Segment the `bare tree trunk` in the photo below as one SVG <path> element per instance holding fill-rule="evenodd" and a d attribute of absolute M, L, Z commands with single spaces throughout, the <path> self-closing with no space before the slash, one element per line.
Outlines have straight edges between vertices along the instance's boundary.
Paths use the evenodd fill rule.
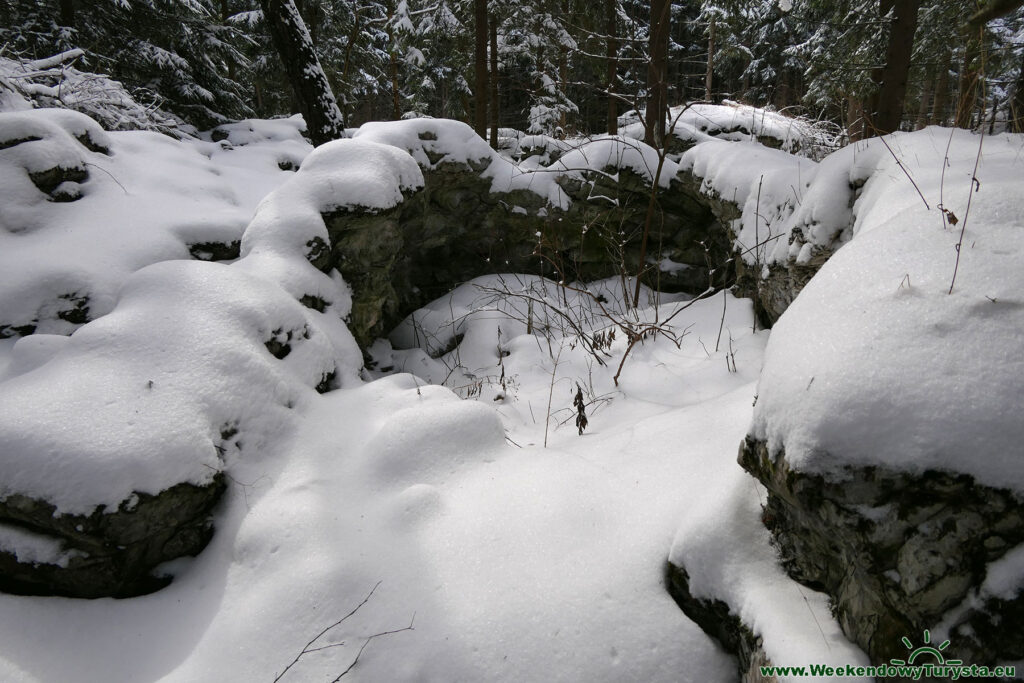
<path fill-rule="evenodd" d="M 667 63 L 670 32 L 671 6 L 670 0 L 651 0 L 651 21 L 649 45 L 650 49 L 647 84 L 648 90 L 646 121 L 645 142 L 654 147 L 662 147 L 665 139 L 665 121 L 667 105 L 667 86 L 668 74 Z"/>
<path fill-rule="evenodd" d="M 75 11 L 74 0 L 59 0 L 59 18 L 61 26 L 71 27 L 75 27 Z"/>
<path fill-rule="evenodd" d="M 940 64 L 932 111 L 929 121 L 930 124 L 941 125 L 945 125 L 946 119 L 946 111 L 948 106 L 949 94 L 950 72 L 949 55 L 946 54 Z"/>
<path fill-rule="evenodd" d="M 487 50 L 488 46 L 488 21 L 487 0 L 474 0 L 475 42 L 474 65 L 475 69 L 474 98 L 475 130 L 480 137 L 486 139 L 487 135 L 488 62 Z"/>
<path fill-rule="evenodd" d="M 716 24 L 715 17 L 711 16 L 709 28 L 708 53 L 707 66 L 705 82 L 705 100 L 711 103 L 712 97 L 713 70 L 715 51 L 715 34 Z"/>
<path fill-rule="evenodd" d="M 995 126 L 997 115 L 998 108 L 1000 103 L 998 95 L 995 95 L 993 98 L 991 115 L 989 123 L 989 135 L 993 135 L 995 131 Z"/>
<path fill-rule="evenodd" d="M 618 28 L 617 15 L 617 0 L 605 0 L 607 47 L 606 79 L 608 92 L 607 107 L 607 129 L 609 134 L 614 135 L 618 133 L 618 125 L 617 102 L 614 94 L 617 83 L 617 69 L 618 41 L 616 37 Z"/>
<path fill-rule="evenodd" d="M 329 84 L 314 50 L 311 38 L 292 0 L 259 0 L 274 43 L 293 88 L 301 112 L 305 120 L 308 134 L 315 146 L 344 136 L 343 119 Z"/>
<path fill-rule="evenodd" d="M 1022 62 L 1020 66 L 1020 72 L 1014 88 L 1014 94 L 1009 106 L 1009 117 L 1008 126 L 1011 131 L 1017 133 L 1024 133 L 1024 54 L 1022 54 Z"/>
<path fill-rule="evenodd" d="M 389 61 L 389 74 L 392 96 L 392 120 L 400 120 L 402 115 L 400 103 L 400 99 L 397 58 L 395 47 L 395 37 L 393 25 L 394 11 L 389 6 L 388 13 L 388 20 L 387 24 L 389 49 L 388 53 Z"/>
<path fill-rule="evenodd" d="M 562 93 L 566 92 L 566 84 L 568 80 L 568 49 L 564 44 L 560 44 L 558 55 L 558 72 L 559 86 Z M 567 125 L 567 114 L 566 109 L 562 108 L 559 115 L 559 126 L 562 130 L 563 137 L 566 133 Z M 562 15 L 566 17 L 570 16 L 570 11 L 569 0 L 563 0 L 562 5 Z"/>
<path fill-rule="evenodd" d="M 393 51 L 389 54 L 390 68 L 390 75 L 392 95 L 393 116 L 393 120 L 400 120 L 402 116 L 400 101 L 400 92 L 398 78 L 398 69 L 396 56 Z"/>
<path fill-rule="evenodd" d="M 969 31 L 965 37 L 965 51 L 959 79 L 959 93 L 955 117 L 954 126 L 961 128 L 971 128 L 971 121 L 978 94 L 978 89 L 980 84 L 981 58 L 981 35 L 983 27 Z"/>
<path fill-rule="evenodd" d="M 921 94 L 919 104 L 915 130 L 920 130 L 928 125 L 929 115 L 929 109 L 932 99 L 932 90 L 934 86 L 935 76 L 935 67 L 930 67 L 927 72 Z"/>
<path fill-rule="evenodd" d="M 850 142 L 855 142 L 864 138 L 864 130 L 863 109 L 862 100 L 851 95 L 847 100 L 846 127 Z"/>
<path fill-rule="evenodd" d="M 228 0 L 221 0 L 220 5 L 220 20 L 222 25 L 227 25 L 231 14 Z M 236 74 L 236 66 L 233 60 L 228 57 L 227 64 L 228 80 L 235 80 Z M 61 0 L 62 12 L 63 14 L 63 7 L 65 3 L 70 5 L 73 0 Z"/>
<path fill-rule="evenodd" d="M 903 116 L 906 91 L 920 0 L 882 0 L 881 11 L 883 15 L 892 10 L 893 16 L 886 53 L 886 61 L 880 75 L 881 88 L 872 100 L 871 114 L 869 118 L 870 134 L 886 134 L 898 130 Z"/>
<path fill-rule="evenodd" d="M 491 147 L 495 149 L 498 147 L 498 132 L 500 120 L 499 115 L 500 110 L 499 87 L 498 81 L 499 73 L 499 64 L 497 34 L 497 18 L 492 16 L 490 20 L 490 104 L 489 108 L 491 125 L 490 136 Z"/>

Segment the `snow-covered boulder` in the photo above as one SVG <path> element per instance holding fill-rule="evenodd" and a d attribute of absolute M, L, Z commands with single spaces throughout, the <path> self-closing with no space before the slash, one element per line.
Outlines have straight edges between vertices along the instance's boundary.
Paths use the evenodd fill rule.
<path fill-rule="evenodd" d="M 962 131 L 931 129 L 887 138 L 890 151 L 878 140 L 851 148 L 822 163 L 801 204 L 783 223 L 790 231 L 790 250 L 780 244 L 769 258 L 783 259 L 823 243 L 843 243 L 777 322 L 768 345 L 753 419 L 739 461 L 770 490 L 765 516 L 793 576 L 829 591 L 845 632 L 877 661 L 905 655 L 900 637 L 930 629 L 941 639 L 949 636 L 962 660 L 981 663 L 1021 659 L 1024 563 L 1005 564 L 1024 540 L 1024 437 L 1019 408 L 1023 405 L 1024 249 L 1021 245 L 1024 163 L 1021 136 L 1003 135 L 984 139 Z M 1011 578 L 1000 592 L 987 586 L 998 563 Z M 847 189 L 855 179 L 861 187 L 855 196 Z"/>
<path fill-rule="evenodd" d="M 60 108 L 0 113 L 0 273 L 0 339 L 37 333 L 64 334 L 113 310 L 119 289 L 130 275 L 146 265 L 173 259 L 228 260 L 237 259 L 241 235 L 258 200 L 292 174 L 279 170 L 282 159 L 297 164 L 310 150 L 291 122 L 248 122 L 245 129 L 254 128 L 249 144 L 234 147 L 197 140 L 180 141 L 151 132 L 106 132 L 88 116 Z M 289 126 L 295 137 L 285 138 Z"/>
<path fill-rule="evenodd" d="M 327 240 L 321 212 L 339 205 L 334 189 L 353 181 L 331 162 L 328 147 L 263 202 L 241 241 L 241 258 L 228 265 L 192 258 L 179 237 L 177 258 L 164 258 L 125 277 L 101 316 L 82 323 L 72 335 L 32 334 L 14 342 L 0 375 L 0 590 L 85 597 L 133 595 L 154 590 L 168 580 L 151 572 L 161 562 L 200 551 L 210 537 L 209 512 L 225 490 L 234 461 L 270 459 L 294 428 L 298 415 L 317 393 L 357 382 L 362 358 L 343 320 L 350 312 L 352 296 L 336 271 L 321 272 L 311 261 L 311 245 Z M 197 166 L 195 148 L 211 154 L 241 154 L 210 143 L 182 143 L 148 133 L 119 134 L 114 158 L 137 164 L 136 146 Z M 114 284 L 99 277 L 103 264 L 95 249 L 81 253 L 83 274 L 112 289 Z M 47 263 L 15 269 L 16 286 L 29 287 Z M 282 174 L 272 156 L 251 148 L 238 162 L 265 161 L 270 175 Z M 409 183 L 420 177 L 413 161 L 395 149 L 376 145 L 377 151 L 406 157 Z M 53 233 L 52 214 L 39 210 L 37 233 Z M 111 261 L 124 269 L 133 266 L 124 249 L 117 249 Z M 156 241 L 181 228 L 172 224 L 172 230 L 143 235 L 140 241 Z M 193 227 L 192 236 L 209 238 L 211 232 Z M 4 305 L 21 303 L 6 290 Z M 96 232 L 100 219 L 85 221 Z M 233 157 L 218 166 L 230 168 Z M 160 193 L 146 195 L 152 203 Z"/>

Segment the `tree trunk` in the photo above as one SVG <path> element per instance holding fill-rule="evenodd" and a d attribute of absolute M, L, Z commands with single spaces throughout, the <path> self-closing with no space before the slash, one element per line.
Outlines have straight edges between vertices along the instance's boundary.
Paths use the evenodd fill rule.
<path fill-rule="evenodd" d="M 929 106 L 931 105 L 932 95 L 935 79 L 935 67 L 930 67 L 927 71 L 919 102 L 917 118 L 915 126 L 915 130 L 920 130 L 928 125 L 929 117 Z"/>
<path fill-rule="evenodd" d="M 950 73 L 949 54 L 943 56 L 940 64 L 933 105 L 929 123 L 937 125 L 945 125 L 946 117 L 946 110 L 948 105 Z"/>
<path fill-rule="evenodd" d="M 474 96 L 474 128 L 480 137 L 486 139 L 487 135 L 488 62 L 488 21 L 487 0 L 474 0 L 475 38 L 475 48 L 474 61 L 475 71 Z"/>
<path fill-rule="evenodd" d="M 492 16 L 490 22 L 490 104 L 489 108 L 491 125 L 490 142 L 492 148 L 497 149 L 498 145 L 498 131 L 500 122 L 499 113 L 500 104 L 498 79 L 499 75 L 499 63 L 497 33 L 497 18 Z"/>
<path fill-rule="evenodd" d="M 998 95 L 995 95 L 993 98 L 991 115 L 989 122 L 989 135 L 993 135 L 995 131 L 995 126 L 997 115 L 997 113 L 1000 102 Z"/>
<path fill-rule="evenodd" d="M 849 96 L 847 103 L 846 124 L 847 132 L 850 142 L 855 142 L 864 138 L 864 127 L 863 108 L 862 101 L 854 96 Z"/>
<path fill-rule="evenodd" d="M 618 123 L 617 104 L 615 94 L 615 89 L 617 82 L 617 67 L 618 41 L 616 37 L 618 28 L 617 15 L 617 0 L 605 0 L 607 48 L 606 53 L 606 78 L 608 94 L 607 105 L 607 129 L 610 136 L 618 133 Z"/>
<path fill-rule="evenodd" d="M 392 94 L 393 120 L 401 120 L 402 114 L 400 100 L 400 94 L 397 59 L 393 50 L 389 53 L 390 69 L 390 77 Z"/>
<path fill-rule="evenodd" d="M 560 44 L 558 56 L 558 75 L 560 92 L 565 93 L 568 80 L 568 49 L 564 44 Z M 559 127 L 561 128 L 563 138 L 566 134 L 567 124 L 567 110 L 562 106 L 559 116 Z M 570 11 L 569 0 L 563 0 L 562 5 L 562 14 L 565 18 L 570 16 Z"/>
<path fill-rule="evenodd" d="M 1011 131 L 1017 133 L 1024 133 L 1024 54 L 1022 54 L 1022 62 L 1020 66 L 1020 72 L 1014 88 L 1014 94 L 1009 106 L 1009 117 L 1008 126 Z"/>
<path fill-rule="evenodd" d="M 705 83 L 705 101 L 712 102 L 712 97 L 713 70 L 715 51 L 715 30 L 716 26 L 715 17 L 712 15 L 709 27 L 708 53 Z"/>
<path fill-rule="evenodd" d="M 231 16 L 229 2 L 228 0 L 220 0 L 220 23 L 223 25 L 227 25 Z M 227 65 L 228 79 L 232 81 L 236 80 L 236 66 L 233 60 L 229 58 L 227 60 Z M 61 4 L 67 3 L 70 4 L 73 0 L 61 0 Z"/>
<path fill-rule="evenodd" d="M 651 21 L 649 47 L 650 51 L 647 82 L 648 90 L 646 117 L 645 142 L 654 147 L 660 147 L 664 144 L 665 134 L 665 112 L 667 108 L 667 85 L 668 75 L 667 62 L 670 31 L 670 0 L 651 0 Z"/>
<path fill-rule="evenodd" d="M 75 27 L 75 13 L 74 0 L 59 0 L 59 18 L 61 26 L 71 27 Z"/>
<path fill-rule="evenodd" d="M 906 91 L 920 0 L 882 0 L 881 11 L 883 15 L 892 9 L 893 17 L 887 47 L 885 65 L 881 71 L 880 88 L 876 96 L 872 100 L 872 110 L 870 118 L 870 134 L 886 134 L 898 130 L 903 116 Z"/>
<path fill-rule="evenodd" d="M 392 101 L 392 120 L 400 120 L 402 115 L 400 103 L 400 95 L 397 58 L 396 49 L 396 38 L 393 21 L 394 17 L 394 11 L 389 7 L 387 20 L 389 49 L 388 53 L 389 63 L 389 78 L 391 87 Z"/>
<path fill-rule="evenodd" d="M 344 136 L 342 116 L 323 70 L 315 53 L 311 38 L 292 0 L 259 0 L 274 43 L 293 88 L 298 104 L 307 126 L 307 132 L 315 146 Z"/>
<path fill-rule="evenodd" d="M 971 129 L 971 121 L 980 83 L 981 57 L 981 34 L 984 29 L 980 28 L 969 31 L 965 37 L 965 46 L 964 59 L 961 67 L 959 81 L 959 93 L 955 118 L 954 127 Z"/>

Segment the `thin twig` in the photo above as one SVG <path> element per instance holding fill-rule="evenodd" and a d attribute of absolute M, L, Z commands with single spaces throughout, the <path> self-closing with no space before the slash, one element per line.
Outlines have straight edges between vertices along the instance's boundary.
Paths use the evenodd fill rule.
<path fill-rule="evenodd" d="M 414 612 L 409 626 L 399 629 L 376 633 L 369 636 L 360 648 L 356 656 L 346 669 L 334 679 L 330 683 L 335 683 L 350 672 L 357 664 L 363 652 L 372 640 L 377 638 L 402 632 L 415 630 L 413 625 L 416 614 Z"/>
<path fill-rule="evenodd" d="M 956 260 L 953 274 L 948 294 L 952 294 L 957 275 L 961 252 L 973 196 L 980 188 L 980 183 L 977 178 L 977 172 L 980 161 L 984 136 L 984 127 L 982 127 L 975 163 L 972 175 L 968 200 L 962 222 L 961 232 L 956 247 Z"/>
<path fill-rule="evenodd" d="M 924 196 L 921 190 L 912 177 L 910 173 L 902 163 L 885 139 L 885 136 L 880 136 L 879 139 L 893 157 L 899 167 L 904 173 L 910 181 L 914 188 L 917 192 L 925 206 L 926 210 L 930 210 L 930 206 Z"/>
<path fill-rule="evenodd" d="M 378 581 L 364 599 L 353 609 L 343 617 L 320 632 L 306 644 L 300 653 L 286 666 L 282 672 L 275 677 L 274 683 L 280 681 L 284 676 L 299 660 L 303 656 L 312 650 L 309 649 L 317 640 L 329 631 L 339 625 L 352 616 L 363 606 L 367 603 L 382 582 Z"/>

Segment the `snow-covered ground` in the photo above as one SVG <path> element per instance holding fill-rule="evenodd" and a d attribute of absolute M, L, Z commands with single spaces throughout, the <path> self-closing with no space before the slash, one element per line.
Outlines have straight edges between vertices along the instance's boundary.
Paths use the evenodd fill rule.
<path fill-rule="evenodd" d="M 292 253 L 305 239 L 286 237 L 317 230 L 306 213 L 339 199 L 322 189 L 347 180 L 331 173 L 336 155 L 381 155 L 377 142 L 350 141 L 307 159 L 288 122 L 239 123 L 223 142 L 177 142 L 149 133 L 111 133 L 102 138 L 113 153 L 76 152 L 109 173 L 91 172 L 76 202 L 55 203 L 9 186 L 39 252 L 7 250 L 13 273 L 3 300 L 33 313 L 43 308 L 17 291 L 46 296 L 45 273 L 66 271 L 75 255 L 97 319 L 69 337 L 43 333 L 3 342 L 6 486 L 18 486 L 79 513 L 98 500 L 114 505 L 135 487 L 164 485 L 220 465 L 189 459 L 205 439 L 218 444 L 218 423 L 237 430 L 223 459 L 230 490 L 216 513 L 214 542 L 196 559 L 175 561 L 164 569 L 177 577 L 167 590 L 126 601 L 0 596 L 0 679 L 14 681 L 274 680 L 314 636 L 372 595 L 351 618 L 322 636 L 286 675 L 296 681 L 341 674 L 373 633 L 413 627 L 372 641 L 352 672 L 364 680 L 732 680 L 735 663 L 681 613 L 662 587 L 665 556 L 680 517 L 719 470 L 736 470 L 733 453 L 747 420 L 766 333 L 753 334 L 749 304 L 721 296 L 679 313 L 680 347 L 661 337 L 634 348 L 615 389 L 612 378 L 626 341 L 620 333 L 602 366 L 572 338 L 528 336 L 513 301 L 500 316 L 492 311 L 498 279 L 465 285 L 456 292 L 466 336 L 458 349 L 436 360 L 417 350 L 381 350 L 427 379 L 443 370 L 455 392 L 400 373 L 353 386 L 345 346 L 323 317 L 286 299 L 310 288 L 337 300 L 334 315 L 344 315 L 346 300 Z M 191 239 L 241 239 L 241 259 L 233 265 L 190 261 L 180 230 L 187 223 Z M 281 326 L 314 333 L 282 362 L 265 356 L 258 342 L 286 335 Z M 309 388 L 328 349 L 333 341 L 343 389 L 321 396 Z M 362 201 L 396 202 L 388 177 L 374 175 L 350 194 Z M 61 554 L 8 529 L 3 542 L 30 561 Z M 586 389 L 590 424 L 582 438 L 571 421 L 577 381 Z M 684 302 L 669 296 L 658 310 L 650 292 L 641 316 L 664 318 Z M 24 465 L 42 442 L 56 470 Z M 241 230 L 261 196 L 293 177 L 264 203 L 243 239 Z M 88 123 L 63 113 L 48 135 Z M 592 312 L 579 315 L 588 333 L 609 326 Z M 398 189 L 418 184 L 415 166 L 392 180 Z M 27 127 L 33 112 L 21 112 L 7 128 Z M 278 170 L 281 159 L 303 164 L 299 174 Z M 729 304 L 718 351 L 714 350 L 724 303 Z M 730 338 L 738 373 L 726 367 Z M 621 300 L 621 292 L 605 282 L 603 294 Z M 56 318 L 46 332 L 69 333 Z M 454 310 L 443 300 L 430 310 Z M 449 321 L 434 319 L 437 335 Z"/>
<path fill-rule="evenodd" d="M 346 615 L 380 582 L 368 604 L 315 645 L 346 644 L 307 655 L 287 674 L 293 680 L 329 680 L 347 667 L 369 635 L 414 624 L 414 630 L 380 638 L 367 647 L 356 670 L 359 680 L 545 680 L 730 681 L 735 664 L 679 611 L 662 587 L 664 557 L 680 517 L 694 512 L 708 481 L 736 468 L 733 452 L 747 421 L 765 333 L 751 334 L 749 304 L 731 299 L 725 334 L 732 330 L 738 373 L 729 373 L 722 353 L 707 355 L 700 342 L 713 347 L 721 313 L 721 297 L 698 305 L 687 320 L 695 325 L 679 350 L 662 339 L 636 351 L 622 378 L 623 392 L 591 413 L 590 426 L 581 438 L 571 423 L 552 429 L 548 448 L 542 447 L 552 360 L 533 340 L 514 336 L 503 362 L 516 388 L 501 403 L 492 400 L 496 386 L 488 385 L 479 401 L 460 400 L 451 392 L 403 373 L 323 396 L 306 409 L 288 450 L 233 464 L 231 489 L 217 516 L 216 538 L 197 560 L 175 562 L 176 582 L 157 594 L 129 600 L 82 601 L 2 596 L 4 680 L 273 680 L 318 632 Z M 581 350 L 565 348 L 559 363 L 552 408 L 558 422 L 568 415 L 576 380 L 586 381 L 588 369 Z M 493 356 L 491 371 L 497 370 L 496 346 L 482 339 L 465 351 Z M 610 368 L 594 370 L 595 389 L 608 390 Z M 61 657 L 44 656 L 58 646 Z"/>
<path fill-rule="evenodd" d="M 158 593 L 125 600 L 0 596 L 0 679 L 7 681 L 274 681 L 332 680 L 359 658 L 350 675 L 365 681 L 732 681 L 736 663 L 679 611 L 664 588 L 664 562 L 685 557 L 699 595 L 730 600 L 779 664 L 864 659 L 840 635 L 824 598 L 790 581 L 777 566 L 759 515 L 764 491 L 735 464 L 736 449 L 751 423 L 756 392 L 759 420 L 790 394 L 792 368 L 815 361 L 776 352 L 780 377 L 757 388 L 768 332 L 754 330 L 751 304 L 722 293 L 694 303 L 645 291 L 638 311 L 622 310 L 619 282 L 586 284 L 601 300 L 538 278 L 509 275 L 479 278 L 417 312 L 371 350 L 375 363 L 357 377 L 361 359 L 341 321 L 349 307 L 347 284 L 310 266 L 302 249 L 325 231 L 317 212 L 348 204 L 387 207 L 421 182 L 413 157 L 426 166 L 442 140 L 423 140 L 420 121 L 365 127 L 356 139 L 328 144 L 309 156 L 293 121 L 242 122 L 221 142 L 174 141 L 151 133 L 106 133 L 113 155 L 77 149 L 75 161 L 91 169 L 78 201 L 53 204 L 22 185 L 1 185 L 5 268 L 16 275 L 0 289 L 0 311 L 14 321 L 37 314 L 69 289 L 88 292 L 95 320 L 74 332 L 59 315 L 33 336 L 0 342 L 0 420 L 6 488 L 14 482 L 81 512 L 98 486 L 114 504 L 141 481 L 174 475 L 146 460 L 147 437 L 161 446 L 217 446 L 222 424 L 236 431 L 223 458 L 188 463 L 184 476 L 224 466 L 230 489 L 216 512 L 214 541 L 197 557 L 164 567 L 176 580 Z M 923 226 L 941 237 L 917 239 L 912 188 L 875 145 L 840 172 L 749 143 L 709 142 L 684 155 L 682 167 L 700 168 L 716 191 L 750 207 L 757 183 L 778 234 L 794 225 L 832 225 L 834 195 L 809 185 L 816 178 L 867 181 L 850 245 L 885 239 L 888 212 L 909 218 L 892 222 L 893 245 L 935 251 L 958 236 L 940 225 Z M 883 306 L 890 313 L 937 293 L 920 257 L 879 285 L 850 306 Z M 128 443 L 130 458 L 103 463 L 110 480 L 64 479 L 32 467 L 36 456 L 79 476 L 91 466 L 81 458 L 61 458 L 77 438 L 88 452 L 113 453 Z M 71 134 L 81 120 L 43 116 L 42 139 L 0 150 L 0 165 L 13 177 L 38 161 L 23 149 Z M 1020 198 L 971 210 L 972 227 L 1009 243 Z M 1014 297 L 968 255 L 959 291 L 1016 306 Z M 189 242 L 240 240 L 240 259 L 230 264 L 189 261 Z M 600 139 L 562 165 L 597 164 L 622 151 L 645 163 L 643 149 Z M 636 344 L 614 380 L 628 343 L 626 331 L 670 320 L 672 329 Z M 9 532 L 0 540 L 27 558 L 61 554 Z M 750 159 L 788 174 L 795 200 L 787 205 L 782 181 L 761 182 Z M 0 114 L 0 130 L 13 140 L 39 113 Z M 1020 255 L 981 233 L 969 233 L 1004 266 Z M 927 131 L 901 141 L 905 160 L 937 144 Z M 499 157 L 473 140 L 456 140 L 463 161 Z M 1000 170 L 1020 169 L 1008 156 L 1020 139 L 996 138 Z M 885 263 L 885 244 L 858 257 L 850 269 Z M 1004 365 L 1015 361 L 1002 322 L 995 330 Z M 333 364 L 335 391 L 321 395 L 312 388 Z M 578 435 L 573 400 L 581 393 L 589 425 Z M 488 172 L 496 179 L 524 175 L 503 159 Z M 295 351 L 274 360 L 261 346 L 293 342 Z M 305 293 L 327 301 L 323 314 L 298 305 Z M 973 300 L 957 305 L 985 320 L 991 309 Z M 364 175 L 352 176 L 352 159 L 375 162 Z M 963 171 L 957 165 L 946 180 L 963 190 Z M 989 343 L 987 326 L 966 342 Z M 791 336 L 818 324 L 805 316 Z M 735 150 L 735 166 L 712 164 Z M 947 207 L 965 220 L 967 211 L 947 199 Z M 859 331 L 835 326 L 853 344 Z M 48 430 L 66 418 L 77 428 Z M 92 414 L 107 420 L 89 433 Z"/>

